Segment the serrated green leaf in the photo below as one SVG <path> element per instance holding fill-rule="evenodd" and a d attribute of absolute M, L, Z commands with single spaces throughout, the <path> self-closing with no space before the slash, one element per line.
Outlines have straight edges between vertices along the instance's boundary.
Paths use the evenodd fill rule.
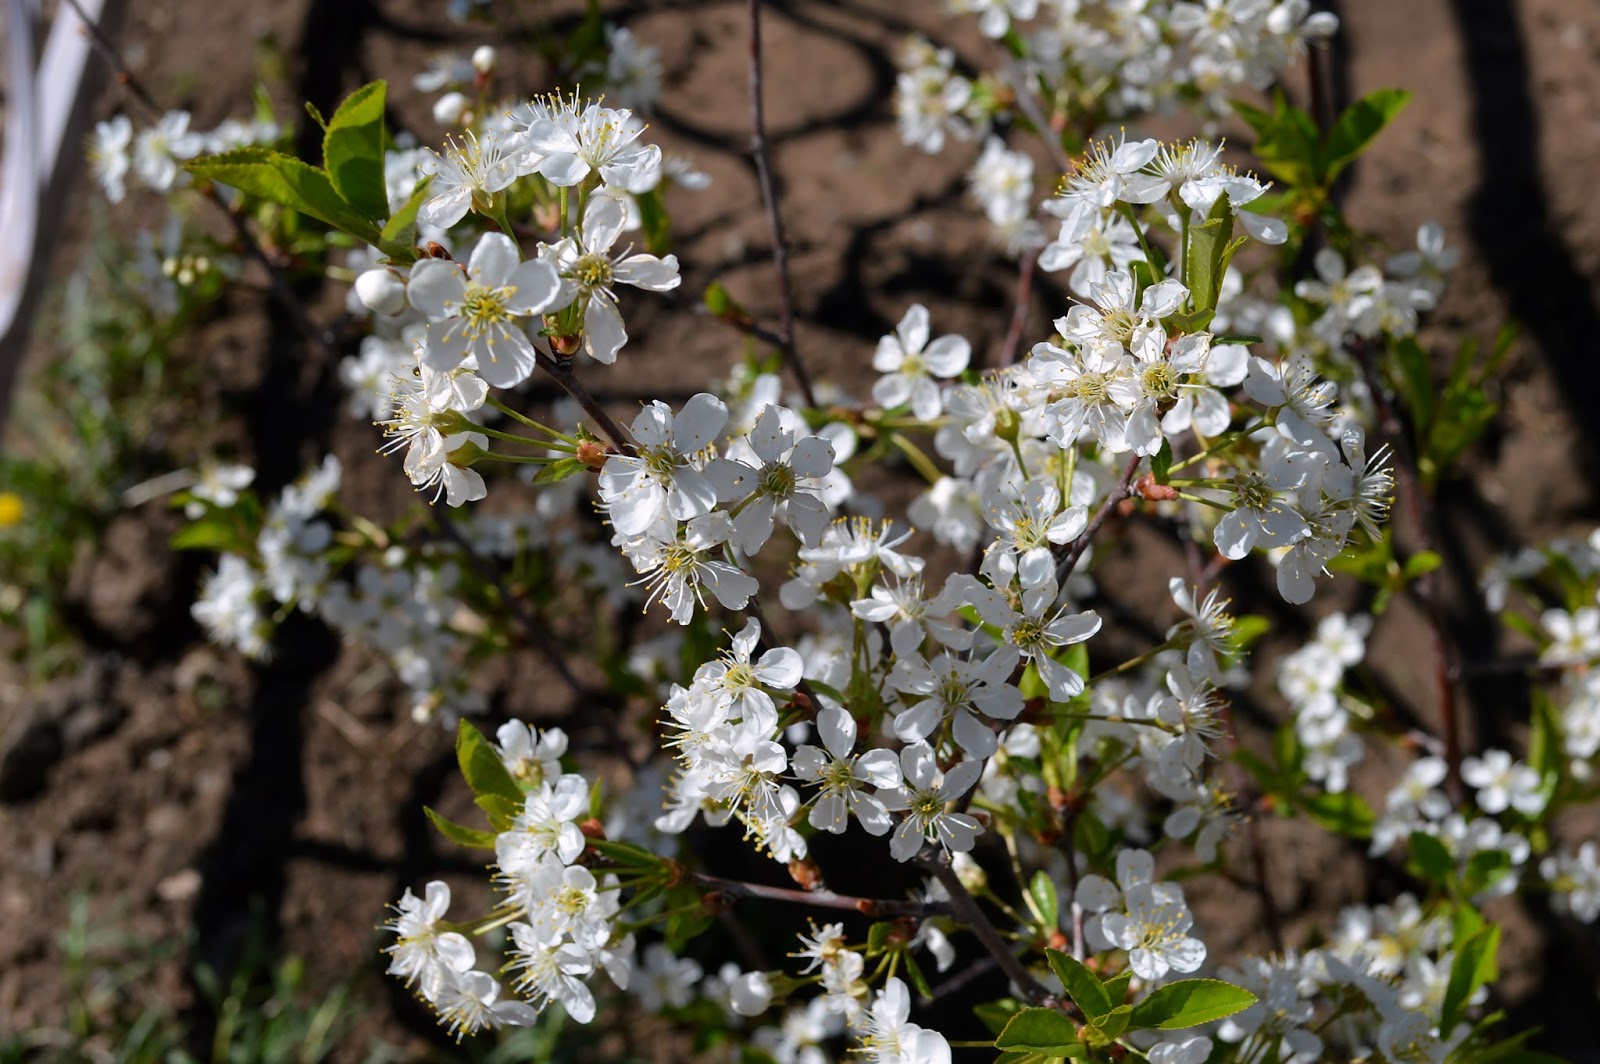
<path fill-rule="evenodd" d="M 416 243 L 416 220 L 420 207 L 427 198 L 433 175 L 424 175 L 417 182 L 409 198 L 386 222 L 380 232 L 379 247 L 385 256 L 402 265 L 414 263 L 418 258 Z"/>
<path fill-rule="evenodd" d="M 1067 993 L 1087 1018 L 1092 1020 L 1107 1014 L 1112 1010 L 1112 1004 L 1098 977 L 1073 956 L 1061 951 L 1049 949 L 1046 954 L 1052 970 L 1061 981 Z"/>
<path fill-rule="evenodd" d="M 1132 1007 L 1128 1005 L 1121 1005 L 1093 1019 L 1084 1035 L 1085 1043 L 1095 1047 L 1108 1045 L 1115 1041 L 1129 1027 Z"/>
<path fill-rule="evenodd" d="M 1243 988 L 1216 979 L 1190 979 L 1166 984 L 1132 1007 L 1128 1025 L 1136 1029 L 1151 1028 L 1169 1030 L 1186 1028 L 1221 1019 L 1241 1011 L 1256 1003 L 1256 996 Z"/>
<path fill-rule="evenodd" d="M 1030 905 L 1035 915 L 1047 929 L 1055 929 L 1059 922 L 1059 908 L 1057 891 L 1054 882 L 1046 872 L 1040 870 L 1035 873 L 1030 882 L 1028 896 Z"/>
<path fill-rule="evenodd" d="M 1324 182 L 1330 182 L 1371 143 L 1374 138 L 1404 109 L 1411 96 L 1409 92 L 1397 89 L 1380 89 L 1353 103 L 1335 121 L 1324 140 L 1320 161 L 1321 176 Z"/>
<path fill-rule="evenodd" d="M 1127 998 L 1129 987 L 1134 973 L 1130 968 L 1102 982 L 1109 1001 L 1114 1007 L 1124 1004 Z"/>
<path fill-rule="evenodd" d="M 1011 1018 L 995 1042 L 995 1048 L 1026 1051 L 1056 1056 L 1078 1057 L 1087 1056 L 1087 1049 L 1078 1038 L 1076 1024 L 1065 1014 L 1053 1009 L 1043 1008 L 1028 1008 L 1020 1011 Z"/>
<path fill-rule="evenodd" d="M 1427 832 L 1417 831 L 1411 833 L 1409 840 L 1409 855 L 1408 866 L 1414 873 L 1431 882 L 1441 885 L 1448 883 L 1454 868 L 1454 862 L 1442 841 Z"/>
<path fill-rule="evenodd" d="M 451 821 L 429 807 L 424 807 L 425 815 L 439 832 L 452 842 L 465 847 L 493 851 L 495 847 L 496 833 L 474 829 Z"/>
<path fill-rule="evenodd" d="M 1496 962 L 1501 928 L 1491 923 L 1463 942 L 1458 942 L 1441 1008 L 1440 1030 L 1452 1031 L 1460 1019 L 1471 997 L 1477 989 L 1496 978 Z"/>
<path fill-rule="evenodd" d="M 477 728 L 463 718 L 458 724 L 456 747 L 457 762 L 465 779 L 476 796 L 497 796 L 521 809 L 525 796 L 492 746 Z"/>
<path fill-rule="evenodd" d="M 324 172 L 283 153 L 256 147 L 247 147 L 216 155 L 201 157 L 186 164 L 185 169 L 194 175 L 237 188 L 244 192 L 298 211 L 374 245 L 379 241 L 380 228 L 343 199 Z"/>
<path fill-rule="evenodd" d="M 323 166 L 334 188 L 343 200 L 369 220 L 385 219 L 389 213 L 384 169 L 387 140 L 384 124 L 386 83 L 380 80 L 362 86 L 344 100 L 326 125 L 323 143 Z"/>

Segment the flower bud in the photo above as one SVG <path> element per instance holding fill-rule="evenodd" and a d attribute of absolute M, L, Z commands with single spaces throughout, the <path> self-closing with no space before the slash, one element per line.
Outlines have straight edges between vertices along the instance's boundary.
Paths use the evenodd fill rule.
<path fill-rule="evenodd" d="M 987 884 L 987 875 L 983 868 L 966 853 L 954 853 L 952 857 L 952 866 L 963 886 L 971 893 L 978 893 L 984 890 Z"/>
<path fill-rule="evenodd" d="M 730 1003 L 734 1012 L 741 1016 L 750 1017 L 757 1016 L 767 1009 L 773 999 L 773 989 L 765 973 L 757 971 L 743 974 L 730 985 Z"/>
<path fill-rule="evenodd" d="M 354 285 L 356 295 L 362 305 L 375 314 L 390 317 L 400 314 L 407 306 L 405 281 L 395 271 L 381 267 L 365 271 L 356 278 Z"/>
<path fill-rule="evenodd" d="M 488 45 L 483 45 L 475 49 L 471 57 L 471 63 L 475 71 L 481 74 L 488 74 L 493 70 L 497 57 L 496 49 Z"/>
<path fill-rule="evenodd" d="M 433 117 L 439 124 L 447 126 L 456 126 L 463 123 L 463 117 L 470 105 L 470 100 L 462 93 L 453 91 L 442 96 L 433 104 Z"/>

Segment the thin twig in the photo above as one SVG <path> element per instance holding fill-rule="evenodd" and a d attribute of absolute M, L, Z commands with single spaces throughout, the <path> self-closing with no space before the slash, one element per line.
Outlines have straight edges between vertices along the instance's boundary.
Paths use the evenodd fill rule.
<path fill-rule="evenodd" d="M 1091 517 L 1081 534 L 1066 547 L 1057 568 L 1057 581 L 1062 583 L 1070 576 L 1096 534 L 1118 504 L 1130 496 L 1132 487 L 1142 460 L 1139 456 L 1134 456 L 1129 462 L 1122 477 L 1096 513 Z"/>
<path fill-rule="evenodd" d="M 796 347 L 792 296 L 786 243 L 767 158 L 764 118 L 760 20 L 761 0 L 749 0 L 750 87 L 752 126 L 750 147 L 768 219 L 780 306 L 780 351 L 798 386 L 807 405 L 815 409 L 818 404 L 810 377 Z"/>
<path fill-rule="evenodd" d="M 314 325 L 300 300 L 289 286 L 279 265 L 272 260 L 251 230 L 246 219 L 224 199 L 213 183 L 205 182 L 197 187 L 202 195 L 224 213 L 248 257 L 258 262 L 266 270 L 272 291 L 289 316 L 297 331 L 327 359 L 336 353 L 327 332 Z M 98 24 L 91 19 L 76 0 L 66 0 L 84 25 L 95 49 L 112 69 L 115 80 L 154 118 L 159 118 L 165 110 L 132 72 Z"/>
<path fill-rule="evenodd" d="M 1016 101 L 1030 122 L 1034 125 L 1057 167 L 1064 175 L 1071 172 L 1074 167 L 1034 92 L 1029 82 L 1029 76 L 1010 54 L 1004 54 L 1007 78 L 1016 95 Z"/>
<path fill-rule="evenodd" d="M 1410 523 L 1414 545 L 1419 552 L 1432 550 L 1434 521 L 1431 498 L 1419 481 L 1417 463 L 1404 418 L 1391 401 L 1376 368 L 1370 344 L 1358 338 L 1352 349 L 1374 403 L 1380 424 L 1396 455 L 1393 466 L 1396 491 Z M 1428 571 L 1411 583 L 1408 590 L 1422 610 L 1429 627 L 1446 769 L 1444 788 L 1453 803 L 1459 806 L 1465 799 L 1465 788 L 1459 771 L 1462 758 L 1459 713 L 1455 695 L 1449 637 L 1433 571 Z"/>
<path fill-rule="evenodd" d="M 1020 263 L 1015 303 L 1011 321 L 996 365 L 1003 369 L 1015 363 L 1019 351 L 1022 335 L 1031 305 L 1033 282 L 1037 261 L 1037 253 L 1032 251 L 1023 253 Z"/>
<path fill-rule="evenodd" d="M 919 861 L 945 888 L 949 896 L 950 913 L 973 933 L 1026 1000 L 1035 1005 L 1042 1005 L 1053 1000 L 1054 995 L 1028 972 L 968 891 L 953 868 L 948 855 L 941 852 L 937 857 Z"/>
<path fill-rule="evenodd" d="M 494 586 L 506 608 L 523 632 L 525 644 L 533 648 L 581 701 L 587 699 L 591 693 L 572 671 L 550 637 L 549 628 L 530 612 L 522 599 L 511 592 L 499 567 L 475 549 L 460 530 L 447 508 L 436 508 L 434 515 L 441 530 L 458 548 L 482 577 Z"/>
<path fill-rule="evenodd" d="M 955 915 L 955 908 L 951 903 L 933 901 L 925 902 L 902 899 L 880 899 L 841 895 L 828 890 L 810 891 L 764 885 L 699 873 L 686 873 L 685 881 L 718 893 L 729 899 L 754 898 L 819 908 L 854 911 L 870 917 L 883 918 L 906 916 Z"/>
<path fill-rule="evenodd" d="M 636 454 L 636 447 L 630 433 L 611 418 L 594 398 L 573 376 L 571 362 L 566 360 L 559 361 L 541 352 L 536 351 L 537 366 L 553 379 L 579 405 L 611 443 L 616 450 L 626 455 Z"/>

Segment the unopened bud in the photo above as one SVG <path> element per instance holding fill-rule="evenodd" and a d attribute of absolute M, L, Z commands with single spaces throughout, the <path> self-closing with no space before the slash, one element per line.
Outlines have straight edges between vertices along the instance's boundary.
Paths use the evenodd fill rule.
<path fill-rule="evenodd" d="M 1177 489 L 1167 485 L 1157 483 L 1153 475 L 1147 473 L 1136 482 L 1135 489 L 1136 494 L 1150 501 L 1172 501 L 1179 498 L 1179 493 Z"/>
<path fill-rule="evenodd" d="M 395 271 L 385 268 L 375 268 L 363 272 L 355 279 L 354 288 L 357 297 L 361 304 L 374 314 L 386 317 L 392 317 L 402 312 L 407 305 L 405 280 Z"/>
<path fill-rule="evenodd" d="M 987 887 L 987 875 L 983 868 L 966 853 L 957 853 L 952 855 L 952 867 L 962 885 L 971 893 L 980 893 Z"/>
<path fill-rule="evenodd" d="M 471 57 L 471 63 L 475 71 L 484 74 L 491 72 L 496 64 L 497 52 L 493 46 L 483 45 L 475 49 Z"/>
<path fill-rule="evenodd" d="M 809 858 L 795 858 L 788 863 L 788 871 L 795 882 L 808 892 L 823 889 L 824 885 L 823 877 L 819 866 Z"/>
<path fill-rule="evenodd" d="M 459 92 L 452 91 L 442 96 L 434 103 L 432 111 L 435 121 L 442 125 L 454 127 L 461 124 L 471 102 L 467 96 Z"/>
<path fill-rule="evenodd" d="M 585 838 L 594 840 L 605 841 L 607 837 L 603 824 L 597 819 L 591 817 L 578 824 L 579 829 Z"/>
<path fill-rule="evenodd" d="M 1067 938 L 1063 932 L 1058 929 L 1051 929 L 1047 939 L 1047 948 L 1063 951 L 1067 949 L 1069 944 Z"/>

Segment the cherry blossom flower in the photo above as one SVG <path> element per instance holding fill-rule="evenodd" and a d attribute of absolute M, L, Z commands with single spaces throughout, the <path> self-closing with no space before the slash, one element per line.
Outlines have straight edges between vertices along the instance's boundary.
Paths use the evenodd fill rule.
<path fill-rule="evenodd" d="M 886 409 L 909 403 L 914 416 L 925 422 L 938 418 L 944 406 L 937 379 L 956 378 L 966 369 L 971 357 L 971 346 L 965 338 L 952 334 L 929 340 L 930 332 L 928 311 L 922 304 L 913 304 L 896 327 L 895 333 L 880 338 L 873 360 L 873 368 L 883 375 L 872 387 L 872 398 Z"/>
<path fill-rule="evenodd" d="M 628 339 L 613 287 L 623 284 L 659 292 L 677 288 L 681 281 L 676 257 L 631 253 L 631 247 L 614 256 L 612 250 L 627 224 L 627 209 L 622 200 L 613 195 L 595 194 L 590 198 L 574 234 L 553 245 L 542 245 L 539 258 L 550 265 L 560 276 L 562 290 L 554 305 L 563 307 L 577 300 L 582 309 L 582 340 L 584 352 L 600 363 L 612 364 Z"/>
<path fill-rule="evenodd" d="M 535 367 L 536 351 L 520 320 L 529 318 L 555 305 L 562 289 L 553 267 L 540 260 L 521 261 L 516 244 L 502 233 L 489 233 L 480 238 L 464 273 L 456 262 L 426 258 L 414 267 L 408 287 L 410 302 L 430 318 L 422 361 L 434 370 L 451 371 L 472 356 L 479 375 L 491 386 L 509 388 L 527 379 Z"/>
<path fill-rule="evenodd" d="M 892 822 L 882 802 L 864 790 L 864 784 L 883 790 L 898 787 L 901 782 L 900 762 L 890 750 L 872 749 L 856 756 L 851 753 L 856 741 L 856 723 L 847 711 L 835 706 L 826 706 L 818 712 L 817 729 L 824 747 L 800 745 L 791 762 L 796 777 L 821 787 L 808 818 L 813 827 L 836 834 L 845 833 L 849 814 L 853 814 L 870 835 L 880 836 L 888 832 Z"/>
<path fill-rule="evenodd" d="M 931 747 L 924 741 L 904 747 L 900 756 L 904 780 L 901 786 L 880 792 L 878 796 L 886 810 L 908 813 L 894 831 L 890 848 L 891 855 L 898 861 L 908 861 L 921 849 L 924 842 L 937 843 L 948 852 L 966 852 L 971 850 L 982 828 L 978 821 L 966 814 L 947 810 L 948 805 L 972 788 L 982 774 L 983 761 L 965 760 L 957 763 L 946 773 L 940 773 Z"/>

